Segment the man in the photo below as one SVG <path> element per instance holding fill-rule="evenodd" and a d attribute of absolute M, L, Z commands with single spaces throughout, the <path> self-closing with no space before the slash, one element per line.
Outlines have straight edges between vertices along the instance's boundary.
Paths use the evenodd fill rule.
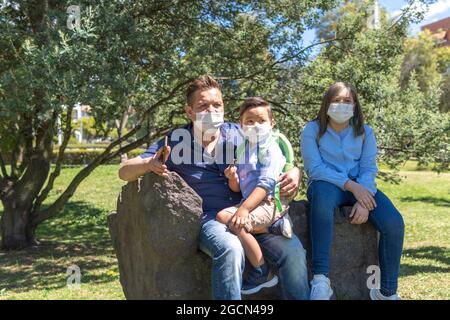
<path fill-rule="evenodd" d="M 150 172 L 166 177 L 169 170 L 178 173 L 203 200 L 203 220 L 199 238 L 199 248 L 212 258 L 212 299 L 241 299 L 242 276 L 245 265 L 244 250 L 238 238 L 223 224 L 215 220 L 216 213 L 225 208 L 238 204 L 242 198 L 241 193 L 233 192 L 229 187 L 224 171 L 233 159 L 234 150 L 239 143 L 239 128 L 237 124 L 223 122 L 224 107 L 220 86 L 211 76 L 201 76 L 190 84 L 187 90 L 187 101 L 184 109 L 191 122 L 182 129 L 174 130 L 169 136 L 168 148 L 163 147 L 164 139 L 151 146 L 144 154 L 124 162 L 119 170 L 119 177 L 126 181 L 133 181 Z M 285 299 L 307 299 L 309 295 L 305 250 L 295 234 L 291 239 L 268 233 L 255 236 L 267 260 L 278 267 L 281 290 Z M 290 197 L 297 191 L 300 175 L 299 168 L 294 168 L 280 177 L 281 196 Z M 160 160 L 164 149 L 164 160 Z M 179 142 L 180 137 L 185 138 Z M 182 135 L 187 132 L 188 136 Z"/>

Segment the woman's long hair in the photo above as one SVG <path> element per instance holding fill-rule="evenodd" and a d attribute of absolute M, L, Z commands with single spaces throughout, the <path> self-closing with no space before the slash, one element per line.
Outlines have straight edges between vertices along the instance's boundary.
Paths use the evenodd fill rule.
<path fill-rule="evenodd" d="M 328 123 L 328 114 L 327 116 L 328 109 L 334 97 L 339 94 L 341 90 L 346 89 L 350 90 L 354 103 L 354 113 L 353 117 L 350 122 L 354 130 L 355 137 L 364 134 L 364 120 L 361 106 L 358 99 L 356 91 L 354 87 L 344 82 L 337 82 L 331 85 L 324 95 L 320 109 L 318 115 L 316 119 L 319 125 L 319 131 L 317 137 L 318 142 L 326 131 Z"/>

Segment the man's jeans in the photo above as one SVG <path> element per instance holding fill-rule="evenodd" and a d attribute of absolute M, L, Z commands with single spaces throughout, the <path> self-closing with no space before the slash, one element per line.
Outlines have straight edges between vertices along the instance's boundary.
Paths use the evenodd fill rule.
<path fill-rule="evenodd" d="M 212 299 L 221 299 L 236 300 L 241 299 L 242 276 L 245 266 L 245 256 L 243 248 L 237 236 L 231 233 L 225 225 L 215 220 L 211 220 L 203 224 L 200 232 L 199 243 L 199 248 L 213 258 L 212 265 Z M 281 236 L 265 233 L 265 234 L 254 235 L 260 245 L 266 260 L 274 264 L 278 267 L 279 275 L 279 281 L 283 298 L 288 299 L 308 299 L 309 295 L 309 290 L 307 274 L 306 253 L 299 240 L 295 235 L 290 239 Z"/>
<path fill-rule="evenodd" d="M 307 191 L 307 196 L 310 203 L 310 228 L 312 248 L 312 254 L 313 270 L 314 274 L 323 274 L 327 275 L 329 271 L 329 258 L 332 239 L 333 235 L 334 217 L 334 213 L 335 209 L 343 205 L 354 205 L 356 200 L 351 192 L 342 190 L 333 184 L 325 181 L 314 181 L 310 185 Z M 378 190 L 374 197 L 377 207 L 373 210 L 369 212 L 369 220 L 380 233 L 379 250 L 379 260 L 381 275 L 381 289 L 390 295 L 396 293 L 399 270 L 403 244 L 404 232 L 404 223 L 402 217 L 387 196 Z"/>

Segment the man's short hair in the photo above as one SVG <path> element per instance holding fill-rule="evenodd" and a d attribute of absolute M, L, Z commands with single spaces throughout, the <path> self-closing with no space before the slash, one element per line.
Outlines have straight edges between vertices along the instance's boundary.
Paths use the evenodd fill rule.
<path fill-rule="evenodd" d="M 240 117 L 248 110 L 255 107 L 262 107 L 260 106 L 268 107 L 269 117 L 273 117 L 272 111 L 270 105 L 267 101 L 260 97 L 248 97 L 250 98 L 246 98 L 240 107 Z"/>
<path fill-rule="evenodd" d="M 192 106 L 195 92 L 200 91 L 198 90 L 203 90 L 215 88 L 219 90 L 220 92 L 221 88 L 221 87 L 219 83 L 211 76 L 207 75 L 203 75 L 196 79 L 191 82 L 188 87 L 186 93 L 186 100 L 188 105 Z"/>

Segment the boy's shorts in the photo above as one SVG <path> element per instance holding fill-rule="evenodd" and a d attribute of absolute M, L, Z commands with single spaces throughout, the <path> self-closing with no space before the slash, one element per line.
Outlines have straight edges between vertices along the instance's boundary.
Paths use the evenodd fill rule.
<path fill-rule="evenodd" d="M 251 232 L 255 229 L 259 229 L 268 227 L 271 225 L 287 211 L 287 205 L 282 212 L 277 212 L 274 197 L 266 197 L 256 208 L 249 213 L 249 221 L 244 226 L 247 232 Z M 233 215 L 235 214 L 239 207 L 239 206 L 234 206 L 224 209 L 224 211 Z M 282 207 L 285 207 L 284 202 Z"/>

